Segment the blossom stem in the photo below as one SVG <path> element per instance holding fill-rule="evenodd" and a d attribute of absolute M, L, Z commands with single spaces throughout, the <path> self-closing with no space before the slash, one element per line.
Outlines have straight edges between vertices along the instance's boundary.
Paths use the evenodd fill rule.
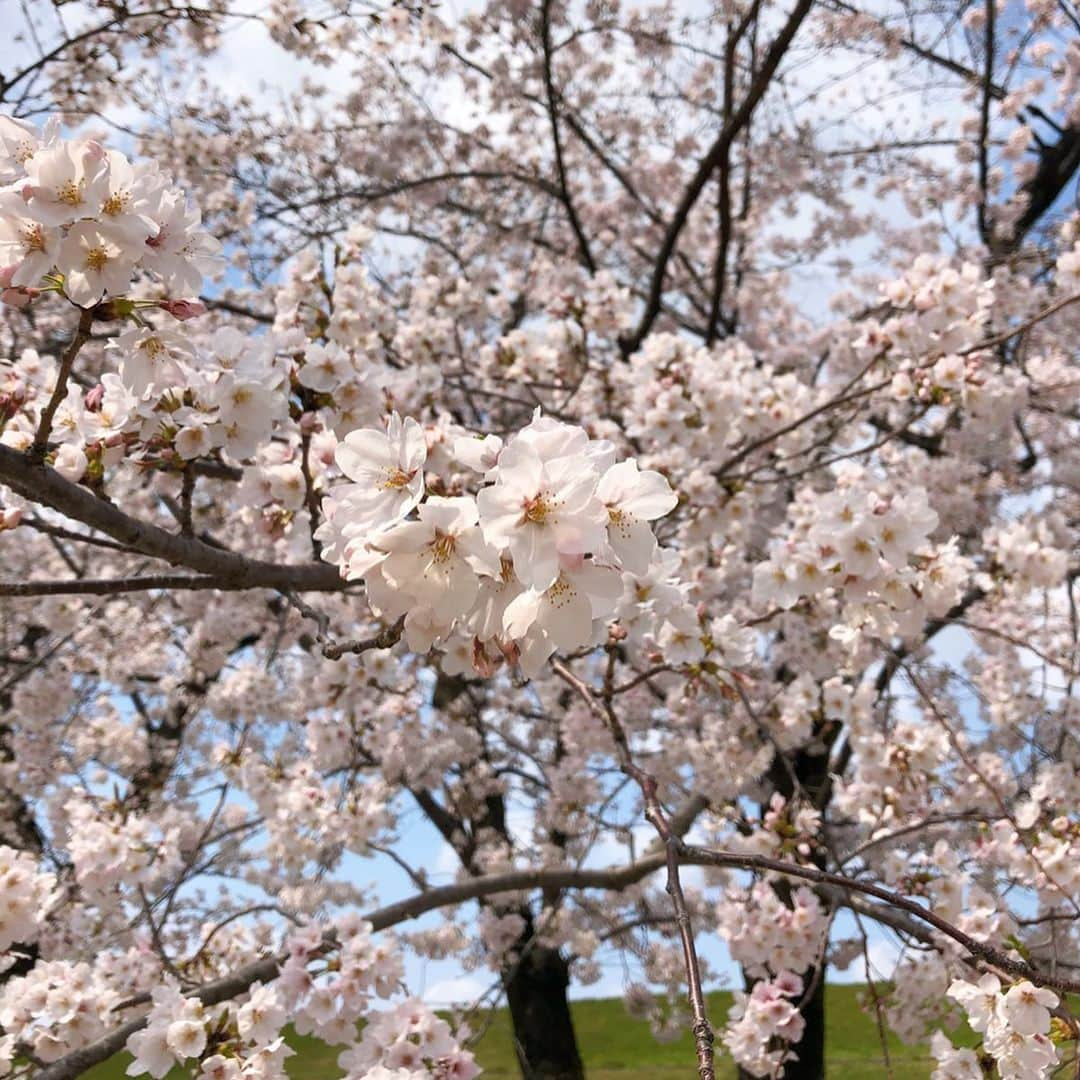
<path fill-rule="evenodd" d="M 638 784 L 645 803 L 645 817 L 654 828 L 664 849 L 667 874 L 665 890 L 671 898 L 683 952 L 688 984 L 688 995 L 693 1017 L 692 1029 L 698 1062 L 699 1080 L 715 1080 L 714 1036 L 707 1012 L 693 928 L 680 877 L 680 859 L 683 849 L 682 841 L 672 828 L 658 797 L 656 778 L 640 768 L 633 760 L 626 734 L 612 706 L 614 653 L 610 652 L 603 707 L 588 686 L 559 661 L 553 661 L 553 671 L 579 694 L 593 713 L 611 733 L 622 772 Z"/>
<path fill-rule="evenodd" d="M 84 308 L 81 312 L 79 322 L 74 334 L 61 359 L 55 386 L 51 397 L 41 415 L 39 425 L 29 452 L 32 457 L 39 461 L 44 459 L 55 413 L 66 395 L 68 380 L 78 353 L 89 338 L 92 324 L 92 309 Z"/>

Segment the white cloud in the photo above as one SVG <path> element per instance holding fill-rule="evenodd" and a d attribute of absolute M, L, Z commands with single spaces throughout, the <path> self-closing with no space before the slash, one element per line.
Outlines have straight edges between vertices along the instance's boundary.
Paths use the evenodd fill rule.
<path fill-rule="evenodd" d="M 489 985 L 476 977 L 463 976 L 440 980 L 424 991 L 423 1000 L 429 1004 L 439 1006 L 449 1005 L 470 1004 L 485 994 L 490 989 Z"/>

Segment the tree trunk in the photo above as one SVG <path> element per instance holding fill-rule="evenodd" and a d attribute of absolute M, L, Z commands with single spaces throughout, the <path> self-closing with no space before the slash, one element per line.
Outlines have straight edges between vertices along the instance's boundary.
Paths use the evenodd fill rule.
<path fill-rule="evenodd" d="M 772 788 L 789 801 L 797 795 L 804 800 L 808 797 L 814 807 L 824 813 L 832 799 L 832 781 L 829 769 L 830 751 L 840 732 L 840 726 L 835 725 L 818 725 L 815 735 L 823 741 L 824 749 L 811 753 L 803 751 L 792 755 L 785 766 L 778 759 L 773 762 L 769 775 Z M 823 1080 L 826 1071 L 825 1048 L 825 988 L 828 967 L 820 973 L 811 968 L 801 974 L 804 987 L 813 986 L 813 992 L 805 999 L 799 998 L 800 1009 L 805 1025 L 802 1039 L 789 1047 L 799 1060 L 785 1063 L 784 1080 Z M 791 903 L 792 883 L 780 880 L 772 885 L 776 893 L 787 905 Z M 828 869 L 823 854 L 818 851 L 813 860 L 818 869 Z M 740 1069 L 739 1080 L 748 1080 L 749 1076 Z M 747 991 L 753 984 L 747 981 Z"/>
<path fill-rule="evenodd" d="M 517 1056 L 524 1080 L 584 1080 L 584 1072 L 578 1049 L 568 1002 L 569 971 L 567 962 L 557 950 L 541 946 L 523 935 L 520 961 L 505 973 L 507 998 L 512 1021 Z"/>
<path fill-rule="evenodd" d="M 813 992 L 802 1007 L 801 1013 L 805 1022 L 804 1034 L 799 1043 L 792 1046 L 792 1050 L 798 1055 L 798 1061 L 788 1063 L 785 1069 L 785 1080 L 823 1080 L 825 1074 L 825 979 L 821 978 L 816 981 Z M 806 972 L 804 978 L 807 985 L 815 981 L 816 973 L 811 969 Z"/>

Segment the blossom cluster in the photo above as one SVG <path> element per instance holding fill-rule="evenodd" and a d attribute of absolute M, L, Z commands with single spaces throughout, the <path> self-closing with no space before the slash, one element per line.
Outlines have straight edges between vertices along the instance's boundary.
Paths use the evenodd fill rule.
<path fill-rule="evenodd" d="M 986 537 L 987 546 L 1010 577 L 1038 588 L 1053 588 L 1064 580 L 1069 568 L 1069 552 L 1063 548 L 1054 533 L 1064 535 L 1064 523 L 1057 514 L 1047 513 L 1034 520 L 1018 520 L 1007 522 L 988 530 Z"/>
<path fill-rule="evenodd" d="M 200 226 L 200 214 L 151 162 L 133 165 L 124 154 L 89 139 L 63 139 L 54 121 L 41 133 L 18 121 L 0 117 L 0 267 L 5 301 L 25 304 L 42 290 L 60 290 L 73 303 L 88 308 L 110 299 L 109 316 L 130 322 L 105 345 L 104 358 L 112 367 L 87 389 L 71 381 L 55 415 L 51 435 L 57 446 L 49 461 L 69 480 L 76 481 L 127 458 L 143 465 L 178 464 L 219 451 L 237 461 L 250 458 L 288 414 L 289 362 L 278 353 L 292 343 L 269 334 L 255 338 L 228 327 L 201 338 L 171 327 L 153 325 L 143 316 L 156 307 L 183 321 L 206 310 L 199 301 L 179 299 L 147 300 L 131 297 L 144 289 L 139 272 L 152 273 L 172 297 L 199 295 L 204 274 L 214 267 L 219 246 Z M 57 358 L 28 348 L 0 376 L 0 440 L 17 450 L 28 448 L 61 372 Z"/>
<path fill-rule="evenodd" d="M 99 894 L 118 886 L 132 888 L 148 886 L 165 879 L 181 866 L 179 830 L 175 826 L 162 831 L 157 823 L 136 813 L 128 813 L 123 818 L 104 812 L 87 800 L 75 796 L 64 807 L 70 834 L 69 845 L 76 881 L 89 894 Z"/>
<path fill-rule="evenodd" d="M 735 445 L 758 440 L 787 427 L 818 404 L 821 396 L 793 373 L 777 371 L 772 365 L 764 364 L 744 342 L 736 340 L 709 348 L 700 347 L 678 334 L 652 334 L 615 377 L 624 396 L 627 418 L 626 431 L 666 463 L 684 469 L 705 481 L 709 464 L 719 464 Z M 777 437 L 776 448 L 783 453 L 793 453 L 807 445 L 809 432 L 796 428 Z"/>
<path fill-rule="evenodd" d="M 57 122 L 51 121 L 43 132 L 6 116 L 0 116 L 0 263 L 0 282 L 5 302 L 26 304 L 50 276 L 73 304 L 90 308 L 106 297 L 117 298 L 126 295 L 138 270 L 152 272 L 172 296 L 197 296 L 203 273 L 211 268 L 220 246 L 200 227 L 201 215 L 151 162 L 134 166 L 124 154 L 90 139 L 63 139 Z"/>
<path fill-rule="evenodd" d="M 793 890 L 790 906 L 783 902 L 768 882 L 756 882 L 746 895 L 734 893 L 717 906 L 717 931 L 726 941 L 733 958 L 752 974 L 766 976 L 787 971 L 800 975 L 820 961 L 829 924 L 829 915 L 813 891 L 803 886 Z"/>
<path fill-rule="evenodd" d="M 798 1043 L 806 1026 L 797 1001 L 803 989 L 803 980 L 794 973 L 781 971 L 775 978 L 755 983 L 750 993 L 736 992 L 735 1003 L 729 1013 L 728 1022 L 721 1036 L 723 1043 L 738 1065 L 753 1076 L 773 1078 L 783 1076 L 783 1063 L 794 1056 L 785 1044 Z"/>
<path fill-rule="evenodd" d="M 371 241 L 370 229 L 355 224 L 340 238 L 332 280 L 327 280 L 326 270 L 314 252 L 304 252 L 291 261 L 285 279 L 275 294 L 276 316 L 272 327 L 282 349 L 295 360 L 294 387 L 308 412 L 318 417 L 322 427 L 340 438 L 354 429 L 378 423 L 390 401 L 401 411 L 418 412 L 444 387 L 440 365 L 446 345 L 454 339 L 455 322 L 444 312 L 449 300 L 437 282 L 414 284 L 406 312 L 395 307 L 372 278 L 364 261 Z M 455 294 L 465 290 L 460 282 Z"/>
<path fill-rule="evenodd" d="M 987 972 L 976 984 L 958 978 L 949 986 L 948 994 L 964 1007 L 971 1029 L 983 1035 L 984 1049 L 994 1060 L 1002 1080 L 1037 1080 L 1050 1074 L 1058 1062 L 1057 1052 L 1048 1035 L 1051 1025 L 1051 1012 L 1058 1004 L 1058 997 L 1050 990 L 1035 986 L 1025 980 L 1018 981 L 1003 992 L 1001 983 L 996 975 Z M 937 1054 L 940 1063 L 947 1054 L 939 1054 L 944 1045 L 939 1041 Z M 981 1070 L 967 1074 L 975 1077 L 982 1076 Z"/>
<path fill-rule="evenodd" d="M 55 898 L 56 875 L 40 872 L 34 859 L 25 853 L 0 844 L 0 880 L 3 886 L 3 895 L 0 901 L 0 953 L 4 953 L 16 943 L 30 944 L 38 937 L 41 925 Z M 13 958 L 0 956 L 0 973 Z"/>
<path fill-rule="evenodd" d="M 924 254 L 917 257 L 905 275 L 881 285 L 880 293 L 891 309 L 890 315 L 883 323 L 871 318 L 862 322 L 862 335 L 854 344 L 855 351 L 867 359 L 884 347 L 903 357 L 955 354 L 983 334 L 995 296 L 994 284 L 975 263 L 966 262 L 955 268 L 947 258 Z"/>
<path fill-rule="evenodd" d="M 345 797 L 322 778 L 321 774 L 307 762 L 300 761 L 284 766 L 269 766 L 253 753 L 244 753 L 237 767 L 226 766 L 226 774 L 233 775 L 264 817 L 267 829 L 266 856 L 281 861 L 283 865 L 302 867 L 307 859 L 318 859 L 330 837 L 345 850 L 364 853 L 368 843 L 390 820 L 387 809 L 389 791 L 386 785 L 377 781 L 352 785 Z M 228 758 L 225 749 L 221 748 L 222 759 Z"/>
<path fill-rule="evenodd" d="M 0 1039 L 0 1075 L 4 1075 L 19 1045 L 29 1048 L 38 1061 L 52 1062 L 106 1034 L 115 1021 L 114 1008 L 129 997 L 132 986 L 143 985 L 157 976 L 157 968 L 145 950 L 131 949 L 121 953 L 105 952 L 92 960 L 41 959 L 25 974 L 8 978 L 0 995 L 0 1025 L 8 1036 L 7 1055 Z"/>
<path fill-rule="evenodd" d="M 228 327 L 215 333 L 205 349 L 184 334 L 170 329 L 136 325 L 109 341 L 105 355 L 116 364 L 116 372 L 106 372 L 88 393 L 72 383 L 56 412 L 52 435 L 58 445 L 51 464 L 68 479 L 76 483 L 91 469 L 98 471 L 126 459 L 141 465 L 176 464 L 219 451 L 239 462 L 254 454 L 287 414 L 287 397 L 281 391 L 288 378 L 288 365 L 277 356 L 272 338 L 250 338 Z M 18 366 L 4 373 L 4 390 L 21 405 L 2 430 L 0 441 L 16 449 L 27 449 L 57 370 L 56 360 L 27 349 Z"/>
<path fill-rule="evenodd" d="M 825 493 L 802 490 L 789 511 L 792 527 L 787 535 L 774 541 L 769 558 L 754 569 L 753 601 L 789 609 L 804 598 L 830 593 L 842 599 L 845 617 L 837 620 L 832 633 L 853 637 L 864 624 L 882 635 L 918 629 L 928 617 L 941 616 L 954 604 L 970 573 L 970 562 L 960 555 L 951 543 L 937 544 L 930 538 L 939 521 L 925 490 L 913 488 L 904 493 L 884 492 L 866 470 L 856 465 L 839 468 L 835 488 Z"/>
<path fill-rule="evenodd" d="M 663 559 L 650 523 L 673 509 L 678 499 L 661 473 L 640 470 L 634 460 L 618 461 L 612 443 L 591 439 L 583 429 L 538 414 L 504 444 L 499 436 L 460 436 L 430 457 L 423 429 L 415 420 L 392 414 L 386 430 L 362 429 L 348 434 L 336 451 L 336 461 L 350 483 L 335 488 L 325 503 L 328 519 L 317 532 L 327 559 L 336 563 L 349 581 L 363 578 L 372 609 L 389 621 L 404 620 L 405 637 L 412 651 L 425 652 L 437 645 L 447 654 L 443 669 L 491 671 L 502 655 L 516 662 L 532 677 L 556 650 L 570 651 L 602 641 L 604 621 L 613 616 L 624 593 L 624 580 L 655 575 Z"/>
<path fill-rule="evenodd" d="M 279 975 L 271 983 L 254 983 L 242 998 L 217 1006 L 206 1006 L 196 997 L 186 996 L 168 979 L 156 987 L 145 1027 L 131 1036 L 127 1044 L 135 1059 L 127 1073 L 161 1078 L 178 1063 L 197 1061 L 200 1080 L 238 1080 L 243 1076 L 265 1080 L 284 1080 L 286 1059 L 294 1053 L 284 1041 L 283 1030 L 290 1022 L 300 1035 L 312 1035 L 329 1044 L 345 1046 L 337 1061 L 347 1080 L 364 1080 L 382 1074 L 392 1079 L 436 1075 L 449 1080 L 472 1080 L 479 1070 L 446 1021 L 416 999 L 406 999 L 386 1011 L 373 1010 L 374 999 L 391 997 L 401 981 L 401 964 L 393 944 L 375 944 L 369 924 L 353 917 L 337 921 L 333 945 L 317 925 L 303 927 L 289 936 Z M 318 968 L 319 958 L 332 949 L 336 963 Z"/>

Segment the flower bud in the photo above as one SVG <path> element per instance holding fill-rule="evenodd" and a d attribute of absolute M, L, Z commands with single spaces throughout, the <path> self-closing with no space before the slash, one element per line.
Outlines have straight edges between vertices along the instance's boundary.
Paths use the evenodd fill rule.
<path fill-rule="evenodd" d="M 85 394 L 84 399 L 84 405 L 87 411 L 95 413 L 101 410 L 105 389 L 103 384 L 98 383 Z"/>
<path fill-rule="evenodd" d="M 178 320 L 185 321 L 207 313 L 207 306 L 198 300 L 181 300 L 166 300 L 159 302 L 158 306 Z"/>

